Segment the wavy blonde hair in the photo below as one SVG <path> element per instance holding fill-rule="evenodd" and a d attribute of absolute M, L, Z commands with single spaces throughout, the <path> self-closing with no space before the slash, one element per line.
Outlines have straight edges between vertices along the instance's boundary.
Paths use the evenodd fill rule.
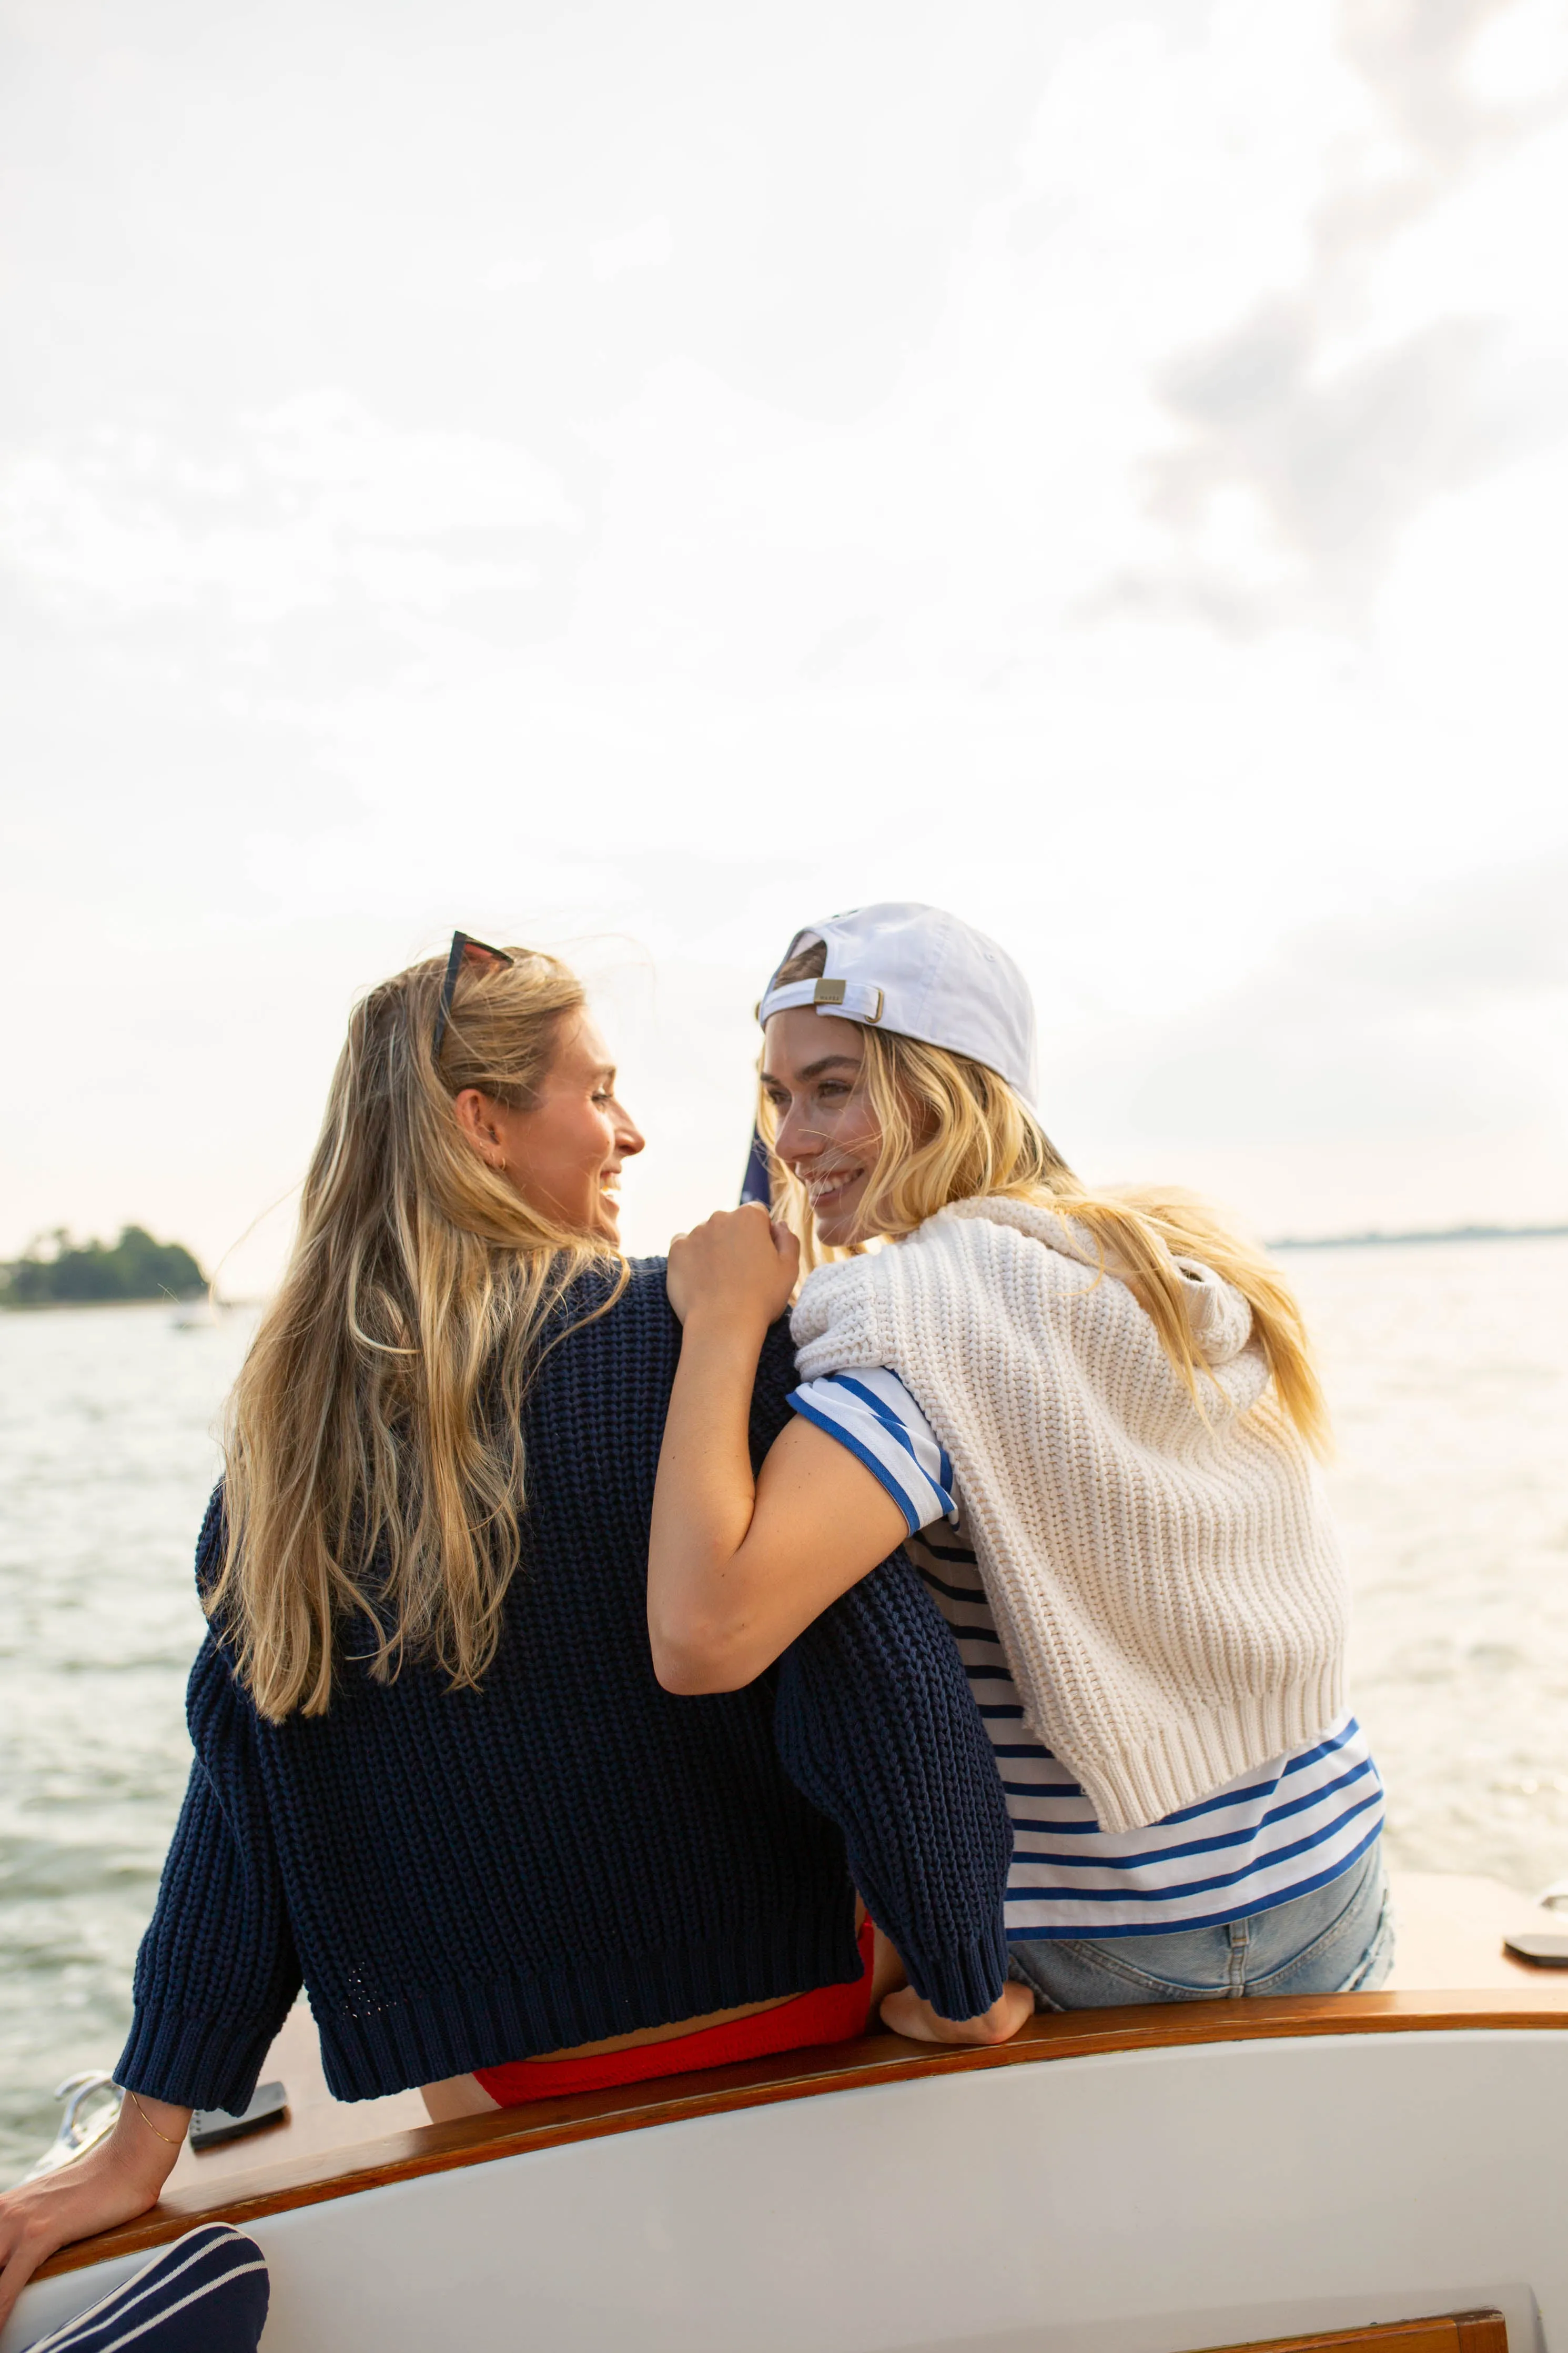
<path fill-rule="evenodd" d="M 221 1571 L 205 1600 L 232 1642 L 240 1676 L 264 1718 L 322 1715 L 331 1704 L 336 1651 L 347 1636 L 366 1640 L 373 1675 L 389 1681 L 407 1657 L 432 1660 L 457 1687 L 476 1685 L 495 1653 L 505 1592 L 517 1563 L 524 1493 L 523 1399 L 547 1324 L 572 1282 L 595 1265 L 606 1272 L 600 1314 L 620 1294 L 628 1270 L 608 1243 L 566 1229 L 527 1203 L 460 1134 L 453 1099 L 468 1087 L 515 1110 L 531 1108 L 553 1061 L 563 1021 L 586 1001 L 578 978 L 553 956 L 519 949 L 510 966 L 462 965 L 438 1058 L 432 1049 L 446 959 L 423 961 L 372 989 L 353 1009 L 303 1191 L 297 1235 L 282 1286 L 263 1316 L 228 1403 L 225 1433 L 226 1540 Z"/>
<path fill-rule="evenodd" d="M 1087 1229 L 1100 1252 L 1100 1269 L 1126 1282 L 1150 1316 L 1164 1352 L 1202 1411 L 1202 1357 L 1194 1354 L 1177 1257 L 1195 1259 L 1246 1296 L 1280 1405 L 1305 1441 L 1321 1457 L 1330 1451 L 1330 1420 L 1300 1311 L 1292 1292 L 1260 1248 L 1237 1233 L 1215 1208 L 1179 1189 L 1139 1186 L 1091 1192 L 1073 1175 L 1026 1104 L 1002 1077 L 965 1056 L 869 1025 L 859 1025 L 865 1044 L 864 1083 L 880 1130 L 880 1146 L 868 1183 L 862 1217 L 868 1234 L 904 1237 L 950 1202 L 993 1196 L 1042 1203 Z M 852 1253 L 819 1244 L 806 1189 L 773 1154 L 771 1158 L 773 1214 L 796 1232 L 805 1267 Z M 786 961 L 774 978 L 778 984 L 822 976 L 826 952 L 819 940 Z M 777 1113 L 763 1091 L 758 1122 L 770 1149 L 777 1134 Z"/>

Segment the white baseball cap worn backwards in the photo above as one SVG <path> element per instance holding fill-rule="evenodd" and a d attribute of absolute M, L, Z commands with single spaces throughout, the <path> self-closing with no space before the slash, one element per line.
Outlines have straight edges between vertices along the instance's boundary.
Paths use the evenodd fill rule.
<path fill-rule="evenodd" d="M 1037 1100 L 1036 1018 L 1029 989 L 1018 966 L 995 943 L 950 913 L 914 902 L 882 902 L 808 925 L 795 934 L 783 964 L 817 941 L 826 947 L 824 976 L 777 985 L 776 974 L 757 1008 L 763 1025 L 774 1013 L 799 1007 L 870 1025 L 963 1055 L 999 1074 L 1033 1107 Z"/>

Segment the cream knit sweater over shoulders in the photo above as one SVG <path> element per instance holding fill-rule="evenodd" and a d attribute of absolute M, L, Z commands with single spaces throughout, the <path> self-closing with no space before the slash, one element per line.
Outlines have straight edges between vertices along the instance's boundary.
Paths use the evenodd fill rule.
<path fill-rule="evenodd" d="M 1136 1830 L 1200 1800 L 1237 1775 L 1312 1740 L 1343 1711 L 1347 1596 L 1342 1557 L 1315 1464 L 1276 1399 L 1246 1299 L 1207 1270 L 1185 1261 L 1194 1342 L 1208 1366 L 1201 1415 L 1130 1289 L 1100 1267 L 1092 1237 L 1050 1208 L 994 1198 L 951 1204 L 903 1241 L 812 1273 L 792 1318 L 800 1377 L 887 1366 L 906 1384 L 946 1449 L 994 1617 L 1033 1733 L 1070 1767 L 1107 1831 Z"/>

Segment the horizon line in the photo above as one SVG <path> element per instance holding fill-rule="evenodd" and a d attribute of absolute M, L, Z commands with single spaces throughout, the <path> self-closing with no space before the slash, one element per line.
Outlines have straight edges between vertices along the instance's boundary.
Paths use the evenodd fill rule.
<path fill-rule="evenodd" d="M 1324 1236 L 1289 1236 L 1272 1239 L 1264 1243 L 1268 1250 L 1306 1250 L 1341 1247 L 1400 1246 L 1427 1243 L 1557 1238 L 1568 1236 L 1568 1222 L 1512 1227 L 1474 1224 L 1440 1229 L 1386 1231 L 1373 1229 Z"/>

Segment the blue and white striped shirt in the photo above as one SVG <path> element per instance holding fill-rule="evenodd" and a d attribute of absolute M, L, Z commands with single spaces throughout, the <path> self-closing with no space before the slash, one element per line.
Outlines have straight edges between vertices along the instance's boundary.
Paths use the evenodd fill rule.
<path fill-rule="evenodd" d="M 1215 1925 L 1280 1905 L 1339 1877 L 1365 1852 L 1383 1827 L 1383 1791 L 1364 1736 L 1352 1715 L 1343 1715 L 1310 1746 L 1261 1765 L 1160 1823 L 1120 1835 L 1100 1831 L 1084 1792 L 1049 1749 L 1025 1735 L 1022 1710 L 968 1539 L 950 1461 L 923 1414 L 894 1372 L 882 1369 L 818 1377 L 792 1392 L 794 1409 L 853 1451 L 903 1510 L 910 1533 L 905 1549 L 953 1632 L 998 1765 L 1016 1844 L 1005 1900 L 1009 1940 L 1147 1935 Z"/>

